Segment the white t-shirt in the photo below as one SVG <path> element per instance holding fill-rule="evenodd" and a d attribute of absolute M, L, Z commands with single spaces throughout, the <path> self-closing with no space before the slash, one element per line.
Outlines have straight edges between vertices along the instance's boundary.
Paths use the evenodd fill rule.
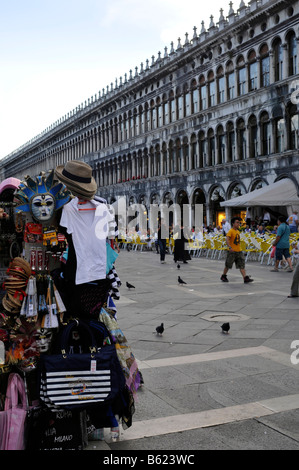
<path fill-rule="evenodd" d="M 106 278 L 106 264 L 107 260 L 106 251 L 106 241 L 109 231 L 109 224 L 113 218 L 106 205 L 94 200 L 89 201 L 83 205 L 78 205 L 79 199 L 76 197 L 63 207 L 62 214 L 60 222 L 61 226 L 66 227 L 67 233 L 71 234 L 76 255 L 77 265 L 75 281 L 76 285 Z M 88 209 L 93 208 L 96 210 L 78 210 L 81 209 Z"/>
<path fill-rule="evenodd" d="M 228 232 L 231 228 L 231 224 L 230 226 L 229 222 L 226 221 L 223 225 L 223 226 L 222 228 L 226 235 L 227 232 L 228 234 Z"/>
<path fill-rule="evenodd" d="M 297 225 L 296 221 L 298 221 L 298 216 L 296 214 L 292 214 L 287 220 L 287 221 L 289 225 L 290 226 L 297 227 Z"/>

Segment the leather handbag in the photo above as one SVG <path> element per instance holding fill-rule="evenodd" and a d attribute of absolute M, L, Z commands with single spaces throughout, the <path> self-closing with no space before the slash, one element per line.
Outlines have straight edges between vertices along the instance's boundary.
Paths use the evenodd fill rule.
<path fill-rule="evenodd" d="M 69 323 L 63 331 L 60 340 L 61 353 L 50 355 L 41 355 L 40 360 L 40 397 L 48 406 L 66 409 L 88 409 L 98 404 L 111 404 L 119 395 L 125 386 L 125 379 L 119 362 L 114 344 L 98 345 L 92 331 L 88 325 L 80 319 Z M 88 338 L 89 344 L 89 352 L 77 353 L 71 353 L 70 342 L 70 335 L 73 330 L 82 331 L 82 337 Z"/>

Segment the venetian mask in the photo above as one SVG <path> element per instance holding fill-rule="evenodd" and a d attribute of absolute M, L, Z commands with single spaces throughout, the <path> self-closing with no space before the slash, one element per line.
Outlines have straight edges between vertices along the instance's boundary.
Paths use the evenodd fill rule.
<path fill-rule="evenodd" d="M 39 222 L 49 221 L 56 211 L 59 209 L 70 200 L 70 193 L 62 183 L 56 183 L 54 176 L 54 170 L 51 170 L 48 175 L 42 173 L 38 176 L 34 178 L 26 176 L 24 181 L 21 182 L 15 194 L 16 199 L 20 201 L 20 205 L 16 206 L 16 213 L 31 212 L 35 220 Z"/>
<path fill-rule="evenodd" d="M 37 348 L 41 354 L 48 351 L 50 347 L 53 334 L 51 329 L 45 328 L 41 328 L 36 331 L 36 340 Z"/>
<path fill-rule="evenodd" d="M 55 207 L 55 202 L 54 198 L 51 194 L 47 193 L 43 194 L 39 194 L 32 198 L 31 205 L 31 207 L 32 213 L 35 219 L 39 221 L 47 221 L 51 219 L 54 213 Z"/>

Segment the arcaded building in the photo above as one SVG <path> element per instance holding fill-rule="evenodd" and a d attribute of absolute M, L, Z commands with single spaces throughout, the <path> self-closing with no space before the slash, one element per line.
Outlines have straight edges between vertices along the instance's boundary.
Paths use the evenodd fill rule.
<path fill-rule="evenodd" d="M 11 176 L 22 179 L 25 174 L 36 175 L 70 159 L 80 159 L 90 164 L 99 186 L 98 193 L 112 203 L 120 196 L 126 196 L 127 204 L 142 203 L 147 207 L 151 204 L 190 204 L 191 224 L 194 204 L 203 204 L 206 223 L 218 225 L 225 214 L 221 202 L 285 178 L 291 180 L 298 189 L 299 172 L 298 137 L 299 69 L 299 0 L 252 0 L 246 3 L 238 0 L 238 6 L 232 3 L 223 6 L 218 19 L 211 16 L 209 25 L 194 26 L 192 35 L 186 34 L 123 77 L 118 78 L 99 94 L 90 98 L 17 150 L 0 161 L 0 180 Z M 244 216 L 245 208 L 226 208 L 227 216 L 238 213 Z"/>

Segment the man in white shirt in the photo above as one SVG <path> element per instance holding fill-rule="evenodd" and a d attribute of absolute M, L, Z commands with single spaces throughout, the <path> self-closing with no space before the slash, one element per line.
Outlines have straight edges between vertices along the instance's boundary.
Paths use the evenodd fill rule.
<path fill-rule="evenodd" d="M 289 217 L 287 220 L 287 222 L 289 225 L 291 233 L 297 233 L 298 231 L 298 222 L 299 224 L 298 215 L 298 211 L 293 211 L 293 212 Z"/>
<path fill-rule="evenodd" d="M 227 220 L 225 219 L 223 219 L 222 222 L 222 231 L 225 236 L 231 228 L 231 226 Z"/>
<path fill-rule="evenodd" d="M 271 217 L 268 211 L 266 209 L 263 214 L 263 222 L 267 225 L 269 225 L 271 220 Z"/>

